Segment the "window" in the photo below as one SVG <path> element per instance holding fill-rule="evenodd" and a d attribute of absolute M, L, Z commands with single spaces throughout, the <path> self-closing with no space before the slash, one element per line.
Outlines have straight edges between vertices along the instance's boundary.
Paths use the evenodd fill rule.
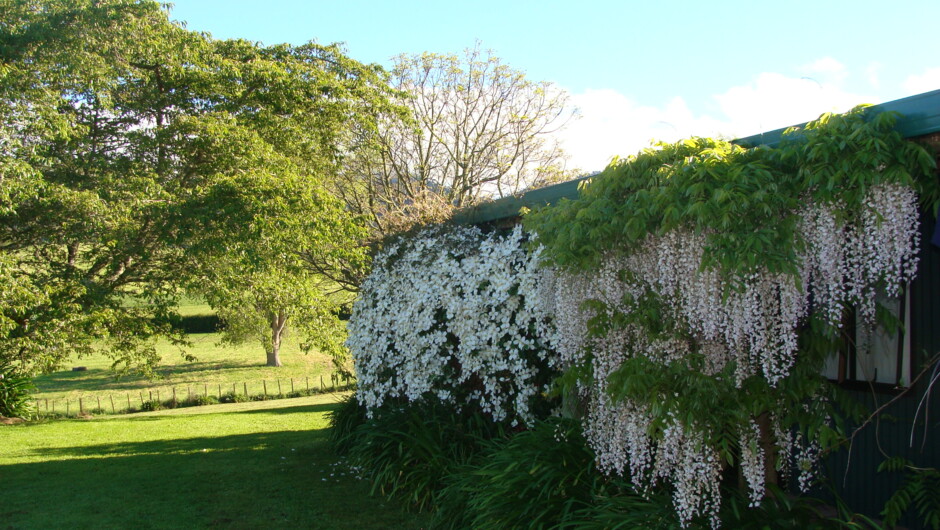
<path fill-rule="evenodd" d="M 910 302 L 909 289 L 905 288 L 901 296 L 892 298 L 882 294 L 876 297 L 878 323 L 873 330 L 867 330 L 854 310 L 847 311 L 843 323 L 843 332 L 846 338 L 844 349 L 829 358 L 823 370 L 823 375 L 832 380 L 852 386 L 858 383 L 874 384 L 883 389 L 909 386 L 911 376 L 911 356 L 909 334 L 904 331 L 910 329 Z"/>

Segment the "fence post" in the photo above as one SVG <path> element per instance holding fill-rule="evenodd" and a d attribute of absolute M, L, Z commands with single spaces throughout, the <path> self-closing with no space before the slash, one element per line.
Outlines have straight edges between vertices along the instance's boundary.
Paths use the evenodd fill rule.
<path fill-rule="evenodd" d="M 80 397 L 79 400 L 80 411 L 80 415 L 84 415 L 83 404 L 83 398 Z"/>
<path fill-rule="evenodd" d="M 207 397 L 208 395 L 208 387 L 207 383 L 204 383 L 204 396 Z"/>
<path fill-rule="evenodd" d="M 279 396 L 283 397 L 283 394 L 281 388 L 281 383 L 279 378 L 277 378 L 276 381 L 277 381 L 278 393 Z"/>
<path fill-rule="evenodd" d="M 56 403 L 55 399 L 53 399 L 52 404 L 52 413 L 55 414 L 55 403 Z"/>
<path fill-rule="evenodd" d="M 141 390 L 139 393 L 141 404 L 143 407 L 144 400 L 143 395 Z"/>
<path fill-rule="evenodd" d="M 221 385 L 219 382 L 218 387 L 218 395 L 220 402 L 222 398 L 222 394 Z"/>
<path fill-rule="evenodd" d="M 248 397 L 247 382 L 243 382 L 243 387 L 246 398 Z"/>
<path fill-rule="evenodd" d="M 322 373 L 319 377 L 320 385 L 320 391 L 322 392 L 324 389 L 324 385 Z"/>
<path fill-rule="evenodd" d="M 100 396 L 96 396 L 97 400 L 98 410 L 103 410 L 101 406 L 100 400 Z"/>
<path fill-rule="evenodd" d="M 130 398 L 129 399 L 129 394 L 126 393 L 125 395 L 127 399 L 127 411 L 130 411 L 131 407 Z"/>
<path fill-rule="evenodd" d="M 157 400 L 158 402 L 162 402 L 160 394 L 160 390 L 158 389 L 156 390 L 157 396 Z"/>
<path fill-rule="evenodd" d="M 293 378 L 290 378 L 291 388 L 291 392 L 292 394 L 295 392 L 294 387 L 294 382 Z"/>
<path fill-rule="evenodd" d="M 177 394 L 175 386 L 173 386 L 172 389 L 172 398 L 174 407 L 178 406 L 177 405 Z"/>
<path fill-rule="evenodd" d="M 232 392 L 233 396 L 233 400 L 234 398 L 234 397 L 237 393 L 236 387 L 236 383 L 233 383 L 233 390 Z"/>
<path fill-rule="evenodd" d="M 112 409 L 112 414 L 116 414 L 116 411 L 114 403 L 113 395 L 109 395 L 110 400 Z"/>
<path fill-rule="evenodd" d="M 152 402 L 153 400 L 153 391 L 151 390 L 148 391 L 149 401 Z"/>
<path fill-rule="evenodd" d="M 265 398 L 267 395 L 266 380 L 263 379 L 262 381 L 263 383 L 263 391 Z"/>

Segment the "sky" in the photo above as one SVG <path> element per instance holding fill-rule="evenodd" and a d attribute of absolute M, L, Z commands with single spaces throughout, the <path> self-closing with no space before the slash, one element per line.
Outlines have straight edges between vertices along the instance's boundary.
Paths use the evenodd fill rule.
<path fill-rule="evenodd" d="M 478 42 L 533 81 L 549 81 L 567 92 L 577 115 L 559 135 L 570 157 L 569 166 L 589 172 L 603 169 L 612 157 L 632 154 L 656 140 L 672 141 L 693 135 L 735 138 L 805 122 L 825 112 L 844 112 L 861 103 L 881 103 L 940 88 L 940 39 L 936 29 L 940 14 L 940 0 L 849 1 L 833 0 L 722 1 L 538 0 L 437 0 L 333 0 L 175 0 L 170 18 L 185 22 L 190 30 L 206 32 L 219 39 L 240 38 L 271 44 L 316 41 L 322 44 L 341 42 L 352 59 L 389 68 L 394 55 L 429 52 L 458 54 Z"/>

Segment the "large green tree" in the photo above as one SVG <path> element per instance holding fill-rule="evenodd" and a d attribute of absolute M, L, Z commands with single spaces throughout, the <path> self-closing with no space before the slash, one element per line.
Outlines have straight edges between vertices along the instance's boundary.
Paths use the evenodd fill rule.
<path fill-rule="evenodd" d="M 173 327 L 176 301 L 183 288 L 196 287 L 229 313 L 255 311 L 270 323 L 269 314 L 290 314 L 297 305 L 315 305 L 319 315 L 329 312 L 330 297 L 318 295 L 319 283 L 293 278 L 304 255 L 324 255 L 327 261 L 363 259 L 358 250 L 356 222 L 322 188 L 345 156 L 367 141 L 377 116 L 390 111 L 382 70 L 348 59 L 338 47 L 314 44 L 265 46 L 240 40 L 216 40 L 171 22 L 167 11 L 156 2 L 124 0 L 1 0 L 0 5 L 0 298 L 0 354 L 28 373 L 51 369 L 102 344 L 118 364 L 147 366 L 156 361 L 151 338 L 161 335 L 184 339 Z M 263 288 L 251 307 L 234 308 L 247 300 L 224 295 L 235 285 L 276 285 L 298 295 L 290 299 Z"/>

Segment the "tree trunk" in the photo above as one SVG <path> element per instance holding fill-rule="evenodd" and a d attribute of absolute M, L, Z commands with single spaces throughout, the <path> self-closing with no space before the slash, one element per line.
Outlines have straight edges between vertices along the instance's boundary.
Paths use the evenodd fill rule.
<path fill-rule="evenodd" d="M 759 445 L 764 455 L 765 463 L 765 484 L 779 485 L 779 477 L 776 468 L 776 446 L 774 432 L 769 413 L 764 412 L 755 419 L 759 429 L 760 435 Z"/>
<path fill-rule="evenodd" d="M 272 314 L 270 319 L 272 335 L 272 341 L 268 350 L 267 348 L 267 366 L 278 367 L 282 366 L 279 357 L 279 352 L 283 333 L 286 327 L 287 315 L 282 311 Z"/>

